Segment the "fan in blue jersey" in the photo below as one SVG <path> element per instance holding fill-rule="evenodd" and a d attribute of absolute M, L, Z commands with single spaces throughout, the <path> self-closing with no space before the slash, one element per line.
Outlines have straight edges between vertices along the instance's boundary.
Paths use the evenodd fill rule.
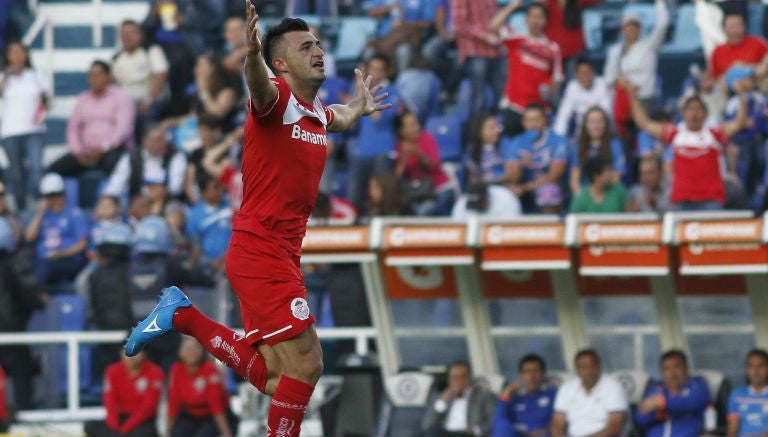
<path fill-rule="evenodd" d="M 509 384 L 501 394 L 493 420 L 493 437 L 549 437 L 549 427 L 553 411 L 554 401 L 557 390 L 555 387 L 548 387 L 544 385 L 546 370 L 545 361 L 537 354 L 528 354 L 520 359 L 518 369 L 522 385 L 516 382 Z"/>
<path fill-rule="evenodd" d="M 746 371 L 748 384 L 737 387 L 731 392 L 728 405 L 727 437 L 735 437 L 762 436 L 768 434 L 768 353 L 761 349 L 753 349 L 747 354 L 746 363 Z"/>

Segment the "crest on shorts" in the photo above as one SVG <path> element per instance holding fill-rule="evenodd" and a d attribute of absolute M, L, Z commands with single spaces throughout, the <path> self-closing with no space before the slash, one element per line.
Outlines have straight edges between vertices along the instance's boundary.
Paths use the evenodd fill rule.
<path fill-rule="evenodd" d="M 300 320 L 305 320 L 309 317 L 310 313 L 309 307 L 306 300 L 302 298 L 295 298 L 291 304 L 291 310 L 294 317 Z"/>
<path fill-rule="evenodd" d="M 215 336 L 214 338 L 210 340 L 211 343 L 214 349 L 216 349 L 220 347 L 222 343 L 222 338 L 219 336 Z"/>

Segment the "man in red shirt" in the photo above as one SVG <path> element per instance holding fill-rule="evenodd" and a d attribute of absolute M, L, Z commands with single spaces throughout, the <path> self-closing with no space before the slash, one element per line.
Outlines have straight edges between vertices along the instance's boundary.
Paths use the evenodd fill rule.
<path fill-rule="evenodd" d="M 326 129 L 334 132 L 346 129 L 363 116 L 387 109 L 392 105 L 381 103 L 387 94 L 378 95 L 382 86 L 371 87 L 371 77 L 364 78 L 357 69 L 355 94 L 348 104 L 325 107 L 316 95 L 326 76 L 323 61 L 323 51 L 303 20 L 287 18 L 270 30 L 262 42 L 255 7 L 246 2 L 248 9 L 248 53 L 245 70 L 250 96 L 250 112 L 245 125 L 242 171 L 243 198 L 240 210 L 233 220 L 233 234 L 225 261 L 228 278 L 240 301 L 246 335 L 242 336 L 210 320 L 193 307 L 185 295 L 175 287 L 165 288 L 156 309 L 133 330 L 125 349 L 130 354 L 138 353 L 148 341 L 174 329 L 194 337 L 209 351 L 264 393 L 273 394 L 268 420 L 268 436 L 297 437 L 313 389 L 322 372 L 322 351 L 314 326 L 315 319 L 310 312 L 300 267 L 301 244 L 306 231 L 307 220 L 314 206 L 327 154 Z M 267 64 L 278 77 L 270 80 Z"/>
<path fill-rule="evenodd" d="M 723 29 L 726 36 L 726 43 L 716 47 L 712 54 L 711 63 L 711 68 L 714 78 L 720 80 L 724 74 L 732 65 L 737 64 L 755 65 L 760 63 L 764 59 L 768 53 L 768 46 L 762 38 L 753 36 L 746 35 L 746 27 L 743 15 L 736 13 L 730 13 L 725 16 L 723 22 Z"/>
<path fill-rule="evenodd" d="M 158 435 L 155 423 L 159 404 L 163 389 L 164 374 L 160 367 L 147 360 L 145 352 L 140 352 L 131 358 L 124 354 L 121 361 L 110 366 L 105 370 L 103 401 L 107 414 L 106 420 L 85 423 L 85 432 L 88 437 L 116 437 L 120 436 L 139 437 L 154 437 Z"/>
<path fill-rule="evenodd" d="M 470 114 L 483 110 L 486 98 L 485 88 L 489 83 L 493 88 L 496 100 L 502 93 L 504 85 L 504 67 L 501 49 L 498 45 L 498 37 L 488 32 L 488 24 L 498 10 L 497 0 L 450 0 L 450 8 L 459 56 L 459 64 L 464 66 L 465 73 L 470 82 L 471 96 Z"/>
<path fill-rule="evenodd" d="M 523 4 L 520 0 L 515 0 L 499 11 L 490 22 L 490 30 L 500 36 L 500 42 L 506 46 L 508 55 L 508 74 L 506 86 L 500 107 L 504 109 L 504 136 L 514 137 L 523 131 L 522 114 L 525 107 L 530 104 L 537 103 L 548 107 L 550 99 L 557 95 L 563 79 L 562 59 L 559 45 L 547 38 L 544 32 L 549 17 L 547 7 L 541 3 L 531 3 L 527 8 L 526 22 L 528 27 L 528 34 L 518 33 L 506 24 L 509 16 Z"/>
<path fill-rule="evenodd" d="M 731 138 L 746 126 L 746 95 L 745 90 L 738 81 L 733 88 L 740 96 L 740 105 L 735 119 L 720 126 L 709 128 L 705 126 L 707 115 L 707 107 L 699 96 L 688 97 L 683 105 L 682 110 L 683 123 L 679 125 L 652 121 L 637 96 L 637 87 L 624 79 L 622 85 L 630 96 L 633 118 L 636 126 L 673 148 L 673 169 L 671 199 L 674 209 L 680 211 L 703 210 L 721 210 L 725 202 L 725 177 L 734 180 L 739 180 L 735 173 L 736 156 L 730 155 L 727 167 L 727 177 L 723 173 L 723 153 Z"/>

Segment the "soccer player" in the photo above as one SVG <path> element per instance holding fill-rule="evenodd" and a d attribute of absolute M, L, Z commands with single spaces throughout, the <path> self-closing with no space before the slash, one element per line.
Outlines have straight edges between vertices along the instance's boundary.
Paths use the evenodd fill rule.
<path fill-rule="evenodd" d="M 353 124 L 359 117 L 387 109 L 392 105 L 382 103 L 386 96 L 357 70 L 355 94 L 348 104 L 325 107 L 316 95 L 325 78 L 323 51 L 303 20 L 287 18 L 270 30 L 262 41 L 255 8 L 247 2 L 248 48 L 245 71 L 251 97 L 249 115 L 245 125 L 243 161 L 243 203 L 233 222 L 233 233 L 226 259 L 227 276 L 240 301 L 246 335 L 242 336 L 210 320 L 197 310 L 180 290 L 174 287 L 164 289 L 157 306 L 150 315 L 135 328 L 126 344 L 127 354 L 136 354 L 150 340 L 174 329 L 194 337 L 210 352 L 263 392 L 273 395 L 268 421 L 268 436 L 298 436 L 308 401 L 322 372 L 322 352 L 307 301 L 299 260 L 308 217 L 313 208 L 326 158 L 326 131 L 341 131 Z M 269 79 L 267 64 L 278 77 Z"/>

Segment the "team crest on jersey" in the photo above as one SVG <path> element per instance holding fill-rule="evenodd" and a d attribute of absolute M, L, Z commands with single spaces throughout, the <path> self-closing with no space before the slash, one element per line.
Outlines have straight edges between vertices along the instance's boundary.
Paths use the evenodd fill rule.
<path fill-rule="evenodd" d="M 300 320 L 305 320 L 309 318 L 310 312 L 309 307 L 306 300 L 302 298 L 295 298 L 291 304 L 291 310 L 294 317 Z"/>
<path fill-rule="evenodd" d="M 539 397 L 538 403 L 539 407 L 544 408 L 548 406 L 549 402 L 549 398 L 545 397 L 541 397 L 540 399 Z"/>
<path fill-rule="evenodd" d="M 216 349 L 220 347 L 222 343 L 222 338 L 219 336 L 217 336 L 210 340 L 210 342 L 214 349 Z"/>
<path fill-rule="evenodd" d="M 143 393 L 147 388 L 148 386 L 148 382 L 146 378 L 142 377 L 143 378 L 139 378 L 136 382 L 136 389 L 139 393 Z"/>
<path fill-rule="evenodd" d="M 197 391 L 200 392 L 204 391 L 206 384 L 205 378 L 201 376 L 202 377 L 197 377 L 194 382 L 194 386 Z"/>

